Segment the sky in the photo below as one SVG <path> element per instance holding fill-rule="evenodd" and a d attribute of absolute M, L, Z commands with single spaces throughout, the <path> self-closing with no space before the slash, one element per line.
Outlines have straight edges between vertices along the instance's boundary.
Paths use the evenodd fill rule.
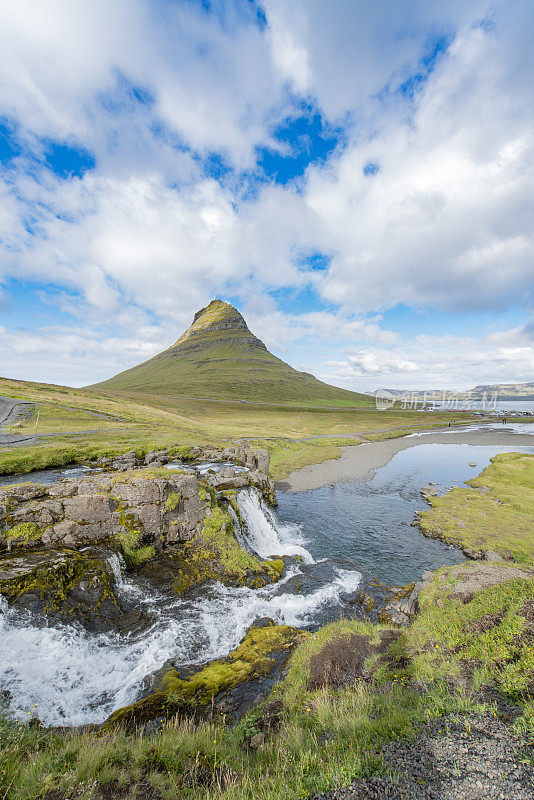
<path fill-rule="evenodd" d="M 165 349 L 190 325 L 195 312 L 216 297 L 229 301 L 243 313 L 252 331 L 280 358 L 337 386 L 364 391 L 379 389 L 467 389 L 477 384 L 534 381 L 534 5 L 527 0 L 253 0 L 0 0 L 0 376 L 81 386 L 109 377 Z"/>

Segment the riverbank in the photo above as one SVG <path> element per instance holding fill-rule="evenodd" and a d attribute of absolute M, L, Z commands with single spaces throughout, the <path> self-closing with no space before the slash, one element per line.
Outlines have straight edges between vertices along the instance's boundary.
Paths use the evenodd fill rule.
<path fill-rule="evenodd" d="M 491 797 L 529 800 L 534 790 L 534 584 L 532 563 L 472 561 L 427 574 L 418 595 L 418 606 L 409 627 L 344 618 L 304 637 L 293 652 L 285 675 L 266 700 L 256 705 L 236 726 L 214 713 L 201 720 L 192 711 L 133 731 L 123 726 L 80 730 L 40 727 L 39 722 L 22 723 L 0 717 L 1 800 L 140 800 L 300 800 L 304 798 L 384 798 L 388 800 L 469 797 L 475 791 Z M 217 662 L 216 685 L 228 680 L 235 663 Z M 498 472 L 491 489 L 503 502 L 509 482 Z M 170 689 L 169 700 L 177 702 L 190 683 L 180 678 Z M 528 480 L 523 489 L 531 503 L 534 487 Z M 195 678 L 197 690 L 203 689 L 203 671 Z M 27 716 L 39 715 L 38 705 Z"/>
<path fill-rule="evenodd" d="M 385 465 L 400 451 L 422 444 L 466 444 L 484 446 L 528 447 L 534 445 L 534 425 L 532 425 L 532 434 L 515 433 L 510 429 L 480 430 L 463 431 L 458 429 L 433 433 L 425 433 L 418 436 L 406 436 L 401 438 L 387 439 L 341 448 L 341 457 L 305 466 L 289 474 L 287 478 L 277 483 L 277 488 L 286 491 L 298 492 L 319 488 L 333 484 L 357 480 L 361 481 L 367 478 L 377 469 Z"/>

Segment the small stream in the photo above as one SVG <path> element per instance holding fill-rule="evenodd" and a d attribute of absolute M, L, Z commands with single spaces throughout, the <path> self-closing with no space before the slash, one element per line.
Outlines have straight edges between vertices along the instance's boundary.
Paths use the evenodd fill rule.
<path fill-rule="evenodd" d="M 455 444 L 451 433 L 451 445 L 421 444 L 399 452 L 368 481 L 347 483 L 296 494 L 278 492 L 279 507 L 275 512 L 266 508 L 255 490 L 243 489 L 237 495 L 244 526 L 238 534 L 245 545 L 263 557 L 289 554 L 288 567 L 281 581 L 260 589 L 230 588 L 216 582 L 180 598 L 139 574 L 126 574 L 120 556 L 111 556 L 109 566 L 114 573 L 119 597 L 143 613 L 143 626 L 129 633 L 92 634 L 78 626 L 51 625 L 8 607 L 0 598 L 0 689 L 8 693 L 10 713 L 25 720 L 29 710 L 46 724 L 73 725 L 102 722 L 113 710 L 136 700 L 154 686 L 154 676 L 171 666 L 195 665 L 225 655 L 237 645 L 251 624 L 259 618 L 269 617 L 278 622 L 313 629 L 344 614 L 363 613 L 355 601 L 360 590 L 367 592 L 373 575 L 387 584 L 403 584 L 418 579 L 424 570 L 463 561 L 462 553 L 440 542 L 426 539 L 410 524 L 415 513 L 426 507 L 418 489 L 431 480 L 441 492 L 479 473 L 496 453 L 514 449 L 534 453 L 534 447 L 510 448 Z M 39 475 L 42 483 L 69 477 L 69 470 L 47 470 Z M 35 473 L 20 480 L 36 480 Z M 221 465 L 200 465 L 203 469 Z M 85 468 L 73 468 L 78 475 Z"/>

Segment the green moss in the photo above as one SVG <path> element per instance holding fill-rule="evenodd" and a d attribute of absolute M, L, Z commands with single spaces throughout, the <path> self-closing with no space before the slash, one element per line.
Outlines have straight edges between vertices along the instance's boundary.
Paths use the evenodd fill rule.
<path fill-rule="evenodd" d="M 10 540 L 21 539 L 27 542 L 39 540 L 42 535 L 43 529 L 39 528 L 35 523 L 25 522 L 27 523 L 21 523 L 5 531 L 4 535 L 6 539 Z"/>
<path fill-rule="evenodd" d="M 251 628 L 237 648 L 226 658 L 213 662 L 186 680 L 181 680 L 173 669 L 165 675 L 163 683 L 172 701 L 178 705 L 207 706 L 213 697 L 238 685 L 244 681 L 265 674 L 273 664 L 272 654 L 294 646 L 298 636 L 303 634 L 292 627 L 272 625 L 265 627 Z"/>
<path fill-rule="evenodd" d="M 173 588 L 180 596 L 190 589 L 206 582 L 218 580 L 228 585 L 241 586 L 246 585 L 252 588 L 258 588 L 279 579 L 284 567 L 283 559 L 264 561 L 244 550 L 236 539 L 233 524 L 226 508 L 215 505 L 204 521 L 202 532 L 193 539 L 182 544 L 179 551 L 172 554 L 176 580 Z"/>
<path fill-rule="evenodd" d="M 98 608 L 107 597 L 116 603 L 109 575 L 101 562 L 96 559 L 88 557 L 78 551 L 64 549 L 65 558 L 58 563 L 49 565 L 41 564 L 31 571 L 17 578 L 7 579 L 0 581 L 0 592 L 9 602 L 13 602 L 25 594 L 37 595 L 45 604 L 44 611 L 48 614 L 72 613 L 69 607 L 64 606 L 67 596 L 71 589 L 75 589 L 81 580 L 87 577 L 91 580 L 96 574 L 103 589 L 102 596 L 97 604 Z"/>
<path fill-rule="evenodd" d="M 178 712 L 189 713 L 210 707 L 213 698 L 222 692 L 227 692 L 244 682 L 267 674 L 275 662 L 273 656 L 294 647 L 299 640 L 308 635 L 292 627 L 272 624 L 265 627 L 254 627 L 250 629 L 238 647 L 225 658 L 212 662 L 186 679 L 181 679 L 175 670 L 169 670 L 163 678 L 161 690 L 136 703 L 114 712 L 109 719 L 109 723 L 141 722 L 162 715 L 168 715 Z"/>
<path fill-rule="evenodd" d="M 155 548 L 151 545 L 140 546 L 140 532 L 130 528 L 120 532 L 116 536 L 118 542 L 125 560 L 128 567 L 138 567 L 150 560 L 155 556 Z"/>
<path fill-rule="evenodd" d="M 174 492 L 169 492 L 164 507 L 166 511 L 174 511 L 178 507 L 180 500 L 179 495 Z"/>
<path fill-rule="evenodd" d="M 285 563 L 283 559 L 280 558 L 276 559 L 265 560 L 260 563 L 265 566 L 269 571 L 271 571 L 279 577 L 281 576 L 285 567 Z"/>

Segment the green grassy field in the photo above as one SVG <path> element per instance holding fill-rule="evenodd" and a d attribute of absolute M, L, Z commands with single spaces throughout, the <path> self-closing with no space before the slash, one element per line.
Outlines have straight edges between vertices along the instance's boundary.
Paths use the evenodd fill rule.
<path fill-rule="evenodd" d="M 481 551 L 492 550 L 502 554 L 506 550 L 510 551 L 517 561 L 532 562 L 534 558 L 534 456 L 515 453 L 502 453 L 493 458 L 491 464 L 477 477 L 469 481 L 469 488 L 455 488 L 440 497 L 430 499 L 431 508 L 422 513 L 420 527 L 427 535 L 436 536 L 450 541 L 457 540 L 463 545 Z"/>
<path fill-rule="evenodd" d="M 430 427 L 445 425 L 448 421 L 465 422 L 465 415 L 388 411 L 380 412 L 373 408 L 351 409 L 323 409 L 301 406 L 241 404 L 177 398 L 145 393 L 102 392 L 0 378 L 0 395 L 38 402 L 35 415 L 8 431 L 21 435 L 43 435 L 42 439 L 27 446 L 15 448 L 0 447 L 0 473 L 27 472 L 49 466 L 58 466 L 133 450 L 142 455 L 152 449 L 197 443 L 223 445 L 238 438 L 246 438 L 269 449 L 272 457 L 273 478 L 282 478 L 295 468 L 338 456 L 343 446 L 358 443 L 360 437 L 371 440 L 392 437 Z M 37 432 L 35 428 L 37 410 L 40 414 Z M 313 440 L 314 436 L 327 438 Z"/>

